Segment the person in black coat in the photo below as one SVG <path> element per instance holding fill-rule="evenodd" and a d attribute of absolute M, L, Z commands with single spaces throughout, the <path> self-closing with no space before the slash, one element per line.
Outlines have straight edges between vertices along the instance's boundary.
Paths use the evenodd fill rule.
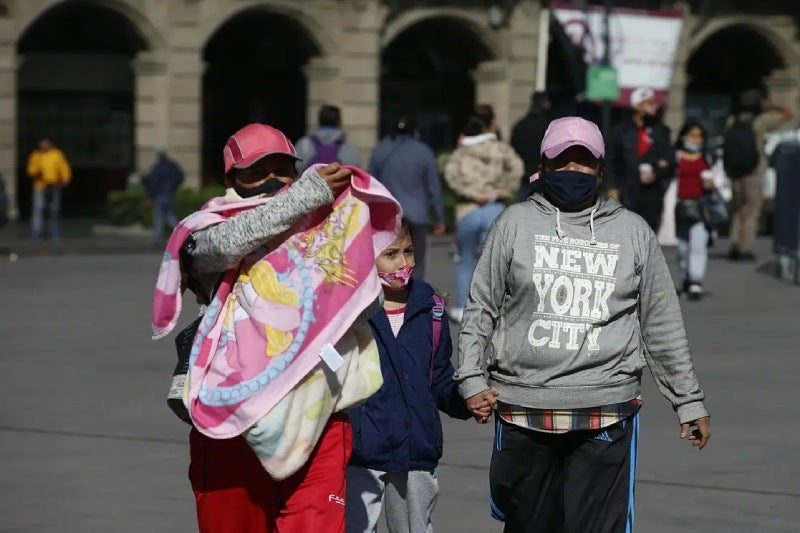
<path fill-rule="evenodd" d="M 648 224 L 657 233 L 662 219 L 664 193 L 675 173 L 675 150 L 671 142 L 671 134 L 669 128 L 658 119 L 658 104 L 653 90 L 648 88 L 639 88 L 632 93 L 631 100 L 633 111 L 631 117 L 620 124 L 613 130 L 607 144 L 607 167 L 609 187 L 612 197 L 616 194 L 623 205 L 643 217 Z"/>
<path fill-rule="evenodd" d="M 510 144 L 523 160 L 525 169 L 520 184 L 520 188 L 518 192 L 518 200 L 523 202 L 533 191 L 529 177 L 536 172 L 540 163 L 540 146 L 546 130 L 551 120 L 550 110 L 551 104 L 548 94 L 542 91 L 537 91 L 532 95 L 530 111 L 514 125 L 512 132 Z"/>

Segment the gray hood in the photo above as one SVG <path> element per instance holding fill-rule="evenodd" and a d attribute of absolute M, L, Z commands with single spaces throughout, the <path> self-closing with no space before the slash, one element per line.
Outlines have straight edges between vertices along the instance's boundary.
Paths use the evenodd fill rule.
<path fill-rule="evenodd" d="M 343 130 L 335 128 L 320 128 L 315 131 L 313 135 L 325 144 L 331 144 L 345 137 L 345 133 Z"/>
<path fill-rule="evenodd" d="M 597 245 L 596 232 L 597 228 L 609 223 L 619 217 L 625 209 L 619 202 L 600 194 L 594 205 L 581 211 L 573 212 L 563 211 L 549 202 L 545 196 L 540 193 L 535 193 L 526 200 L 533 204 L 535 208 L 543 214 L 554 218 L 555 224 L 553 229 L 554 233 L 560 240 L 567 236 L 567 232 L 564 228 L 568 226 L 578 226 L 590 229 L 590 244 Z"/>

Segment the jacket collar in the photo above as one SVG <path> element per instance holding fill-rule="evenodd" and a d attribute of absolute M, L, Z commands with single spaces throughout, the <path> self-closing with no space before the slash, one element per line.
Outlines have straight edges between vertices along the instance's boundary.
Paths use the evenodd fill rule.
<path fill-rule="evenodd" d="M 431 310 L 433 306 L 433 297 L 434 291 L 432 287 L 426 283 L 417 281 L 412 278 L 408 299 L 406 305 L 405 316 L 407 320 L 414 316 L 423 312 L 427 312 Z M 373 324 L 380 330 L 391 330 L 385 310 L 381 309 L 372 319 Z"/>

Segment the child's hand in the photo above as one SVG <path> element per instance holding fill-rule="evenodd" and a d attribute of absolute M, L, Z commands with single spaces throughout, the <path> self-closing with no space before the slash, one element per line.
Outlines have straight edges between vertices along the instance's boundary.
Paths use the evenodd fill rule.
<path fill-rule="evenodd" d="M 475 418 L 480 423 L 487 423 L 491 416 L 492 411 L 496 409 L 498 392 L 492 389 L 488 389 L 467 399 L 466 400 L 466 405 Z"/>
<path fill-rule="evenodd" d="M 334 162 L 327 165 L 317 170 L 320 177 L 324 180 L 331 190 L 335 197 L 339 192 L 350 184 L 350 177 L 352 174 L 351 170 L 344 168 L 338 163 Z"/>

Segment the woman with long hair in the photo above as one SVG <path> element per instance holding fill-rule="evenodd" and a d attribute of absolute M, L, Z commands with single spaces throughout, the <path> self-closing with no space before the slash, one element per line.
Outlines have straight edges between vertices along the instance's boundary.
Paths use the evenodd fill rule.
<path fill-rule="evenodd" d="M 699 300 L 704 294 L 703 286 L 708 260 L 709 229 L 703 198 L 706 193 L 713 191 L 714 187 L 709 163 L 705 155 L 706 131 L 699 121 L 687 121 L 681 129 L 676 142 L 677 157 L 677 194 L 678 198 L 675 215 L 681 271 L 684 277 L 683 289 L 690 300 Z"/>

